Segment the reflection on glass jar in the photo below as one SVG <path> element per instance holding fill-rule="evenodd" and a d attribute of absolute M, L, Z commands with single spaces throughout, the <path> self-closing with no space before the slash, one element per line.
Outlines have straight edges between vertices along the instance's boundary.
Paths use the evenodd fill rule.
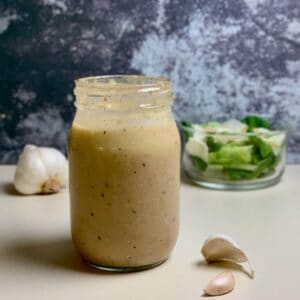
<path fill-rule="evenodd" d="M 159 264 L 167 259 L 176 242 L 179 222 L 180 145 L 178 132 L 171 111 L 171 104 L 173 99 L 171 82 L 165 79 L 142 76 L 104 76 L 100 77 L 83 78 L 76 81 L 75 93 L 77 110 L 69 137 L 70 187 L 72 236 L 74 244 L 85 261 L 98 268 L 115 271 L 130 271 L 148 268 Z"/>

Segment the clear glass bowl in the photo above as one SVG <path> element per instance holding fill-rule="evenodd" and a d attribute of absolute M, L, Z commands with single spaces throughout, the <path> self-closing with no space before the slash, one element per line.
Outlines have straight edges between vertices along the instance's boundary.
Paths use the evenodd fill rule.
<path fill-rule="evenodd" d="M 196 184 L 208 188 L 224 190 L 244 190 L 264 188 L 278 183 L 284 171 L 285 163 L 285 153 L 286 135 L 284 131 L 273 131 L 268 133 L 263 130 L 256 132 L 233 133 L 225 132 L 206 132 L 203 138 L 203 131 L 199 145 L 196 138 L 196 146 L 191 144 L 190 137 L 184 135 L 180 124 L 182 143 L 182 168 L 186 176 Z M 243 145 L 244 155 L 238 147 L 236 152 L 232 147 L 239 144 Z M 227 145 L 221 154 L 217 146 L 219 142 L 222 146 Z M 193 155 L 195 148 L 203 159 L 199 160 L 197 156 Z M 241 162 L 246 154 L 247 163 Z M 211 145 L 211 140 L 216 143 Z M 261 158 L 261 152 L 265 157 Z M 259 159 L 255 159 L 258 155 Z"/>

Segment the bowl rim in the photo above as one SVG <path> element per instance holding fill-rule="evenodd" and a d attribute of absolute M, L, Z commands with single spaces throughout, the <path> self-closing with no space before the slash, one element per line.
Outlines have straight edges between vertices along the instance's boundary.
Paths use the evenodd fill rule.
<path fill-rule="evenodd" d="M 268 132 L 257 132 L 251 131 L 239 132 L 221 131 L 209 130 L 205 130 L 203 127 L 203 132 L 199 130 L 200 135 L 202 133 L 206 135 L 217 136 L 234 136 L 239 137 L 237 136 L 246 137 L 251 137 L 255 136 L 260 137 L 269 137 L 276 136 L 282 134 L 284 134 L 285 138 L 286 138 L 287 131 L 283 129 L 277 130 L 279 129 L 274 130 L 270 130 L 262 127 L 258 127 L 254 129 L 265 129 L 270 131 Z M 183 125 L 182 125 L 180 121 L 179 125 L 179 129 L 185 129 L 183 130 L 193 132 L 197 132 L 197 129 L 194 127 L 190 128 Z M 196 125 L 201 126 L 201 124 L 193 124 L 191 125 Z"/>

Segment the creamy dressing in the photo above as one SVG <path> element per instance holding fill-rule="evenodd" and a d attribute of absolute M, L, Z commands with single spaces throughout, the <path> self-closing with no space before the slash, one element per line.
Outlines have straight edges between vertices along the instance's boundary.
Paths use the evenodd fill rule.
<path fill-rule="evenodd" d="M 129 123 L 130 117 L 124 118 L 117 117 L 107 121 L 100 117 L 96 118 L 88 113 L 78 114 L 71 129 L 69 141 L 70 181 L 72 237 L 75 244 L 83 258 L 87 261 L 94 264 L 119 268 L 126 267 L 139 267 L 154 264 L 167 259 L 176 242 L 178 231 L 179 216 L 180 148 L 179 136 L 174 120 L 164 114 L 157 118 L 144 118 L 149 121 L 138 121 L 135 116 Z M 160 116 L 156 112 L 152 115 Z"/>

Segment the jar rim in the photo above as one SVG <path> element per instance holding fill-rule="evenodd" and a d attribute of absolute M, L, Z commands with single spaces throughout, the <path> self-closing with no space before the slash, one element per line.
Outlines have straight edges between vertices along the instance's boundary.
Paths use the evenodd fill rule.
<path fill-rule="evenodd" d="M 85 77 L 75 80 L 75 86 L 74 93 L 76 96 L 75 107 L 82 109 L 101 109 L 111 111 L 120 111 L 142 109 L 159 109 L 165 107 L 170 107 L 170 105 L 174 99 L 172 88 L 172 82 L 164 77 L 160 77 L 140 75 L 106 75 L 104 76 L 97 76 Z"/>
<path fill-rule="evenodd" d="M 159 76 L 133 75 L 103 75 L 99 76 L 95 76 L 83 77 L 75 80 L 76 88 L 79 88 L 93 90 L 93 92 L 98 92 L 103 95 L 108 94 L 118 94 L 141 93 L 152 93 L 166 91 L 170 91 L 172 88 L 172 82 L 168 79 L 164 77 Z"/>

